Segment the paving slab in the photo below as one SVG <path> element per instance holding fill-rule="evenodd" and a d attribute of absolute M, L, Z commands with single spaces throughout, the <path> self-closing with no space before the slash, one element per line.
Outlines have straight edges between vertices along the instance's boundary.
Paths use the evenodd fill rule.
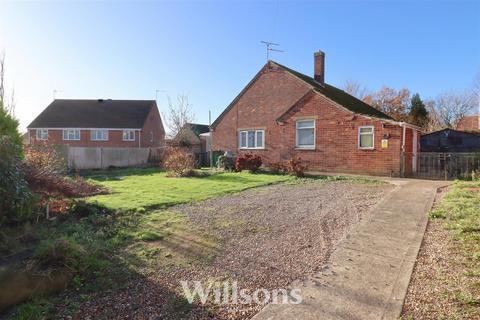
<path fill-rule="evenodd" d="M 410 279 L 427 224 L 427 212 L 432 206 L 437 188 L 446 184 L 445 182 L 403 179 L 391 179 L 397 187 L 386 196 L 354 230 L 339 243 L 326 264 L 319 273 L 305 279 L 292 283 L 291 288 L 300 289 L 303 300 L 301 304 L 269 304 L 252 319 L 258 320 L 283 319 L 353 319 L 399 319 Z"/>

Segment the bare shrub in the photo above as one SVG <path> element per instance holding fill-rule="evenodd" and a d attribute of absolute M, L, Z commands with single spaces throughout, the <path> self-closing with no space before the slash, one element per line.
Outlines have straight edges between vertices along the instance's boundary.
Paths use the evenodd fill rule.
<path fill-rule="evenodd" d="M 288 174 L 293 175 L 298 177 L 302 177 L 305 175 L 305 171 L 308 169 L 307 165 L 303 164 L 301 158 L 296 158 L 294 157 L 285 162 L 285 169 Z"/>
<path fill-rule="evenodd" d="M 165 159 L 163 164 L 167 173 L 167 176 L 172 177 L 182 177 L 189 176 L 193 175 L 196 163 L 193 154 L 192 154 L 181 148 L 175 148 L 171 147 L 166 152 Z"/>
<path fill-rule="evenodd" d="M 275 174 L 281 173 L 285 173 L 286 170 L 285 165 L 284 163 L 279 161 L 280 162 L 270 162 L 268 165 L 268 167 L 272 173 L 277 173 Z"/>
<path fill-rule="evenodd" d="M 40 195 L 44 198 L 57 197 L 82 197 L 105 192 L 104 189 L 99 186 L 88 183 L 78 175 L 74 178 L 67 177 L 67 168 L 63 158 L 54 147 L 48 144 L 41 144 L 39 145 L 32 145 L 24 147 L 25 163 L 25 167 L 26 179 L 31 189 L 36 193 Z"/>

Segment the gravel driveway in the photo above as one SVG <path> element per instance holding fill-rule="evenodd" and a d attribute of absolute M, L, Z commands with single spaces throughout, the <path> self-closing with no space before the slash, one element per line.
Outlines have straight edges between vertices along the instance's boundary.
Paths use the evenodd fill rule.
<path fill-rule="evenodd" d="M 84 315 L 94 315 L 96 307 L 104 314 L 109 309 L 110 318 L 115 316 L 138 319 L 202 319 L 206 318 L 223 319 L 248 319 L 261 309 L 261 305 L 219 305 L 188 306 L 182 301 L 179 280 L 191 280 L 226 279 L 238 281 L 238 286 L 252 291 L 259 288 L 271 289 L 287 287 L 291 282 L 319 270 L 329 256 L 337 242 L 393 187 L 388 184 L 372 184 L 347 181 L 322 182 L 318 181 L 295 184 L 283 184 L 254 189 L 197 203 L 175 206 L 168 210 L 184 214 L 202 231 L 215 237 L 222 244 L 220 252 L 208 263 L 157 271 L 127 284 L 125 290 L 106 295 L 99 295 L 82 307 Z"/>

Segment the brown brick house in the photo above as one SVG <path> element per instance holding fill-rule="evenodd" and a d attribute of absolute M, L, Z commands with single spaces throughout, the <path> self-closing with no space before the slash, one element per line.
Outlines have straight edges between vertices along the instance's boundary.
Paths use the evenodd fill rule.
<path fill-rule="evenodd" d="M 463 117 L 459 122 L 456 129 L 462 131 L 473 131 L 480 132 L 480 114 L 475 114 L 477 115 L 472 115 Z"/>
<path fill-rule="evenodd" d="M 231 151 L 235 153 L 252 152 L 261 155 L 265 163 L 279 162 L 294 157 L 299 157 L 308 164 L 310 170 L 383 175 L 401 175 L 402 151 L 406 154 L 404 169 L 407 174 L 416 169 L 416 155 L 419 149 L 419 128 L 411 124 L 395 121 L 387 115 L 341 90 L 324 82 L 324 52 L 317 52 L 314 56 L 314 78 L 310 77 L 281 65 L 273 61 L 268 61 L 250 82 L 216 120 L 212 125 L 212 140 L 213 150 Z"/>
<path fill-rule="evenodd" d="M 40 141 L 55 144 L 66 144 L 77 147 L 156 147 L 163 146 L 164 142 L 165 132 L 155 100 L 112 100 L 108 99 L 88 100 L 56 99 L 27 127 L 30 143 L 36 143 Z"/>

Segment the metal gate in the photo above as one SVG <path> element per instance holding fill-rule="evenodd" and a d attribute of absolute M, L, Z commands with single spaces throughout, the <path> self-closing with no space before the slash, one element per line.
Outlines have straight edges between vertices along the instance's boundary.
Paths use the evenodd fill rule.
<path fill-rule="evenodd" d="M 410 170 L 410 172 L 406 172 L 405 175 L 419 178 L 428 179 L 448 180 L 455 179 L 470 179 L 473 171 L 480 171 L 480 153 L 431 153 L 421 152 L 416 155 L 416 170 Z M 405 157 L 410 158 L 407 154 Z"/>

